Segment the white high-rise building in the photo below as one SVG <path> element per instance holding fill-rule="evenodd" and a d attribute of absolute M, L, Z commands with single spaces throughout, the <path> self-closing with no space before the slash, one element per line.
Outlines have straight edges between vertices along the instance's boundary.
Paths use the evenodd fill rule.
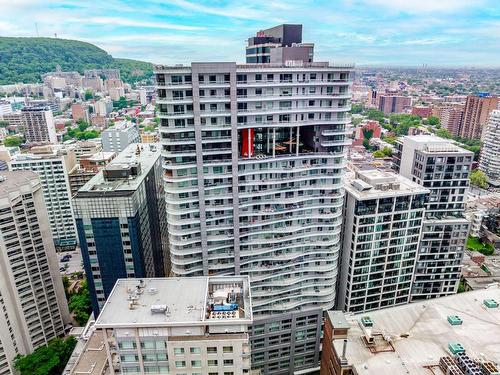
<path fill-rule="evenodd" d="M 75 249 L 77 242 L 77 237 L 72 207 L 71 196 L 71 192 L 68 175 L 73 170 L 77 168 L 75 155 L 73 151 L 69 150 L 59 150 L 51 146 L 35 147 L 30 150 L 34 153 L 28 154 L 15 154 L 10 162 L 10 170 L 31 170 L 39 175 L 41 182 L 45 204 L 47 208 L 52 235 L 55 245 L 58 250 L 62 250 Z"/>
<path fill-rule="evenodd" d="M 37 348 L 48 343 L 51 339 L 64 335 L 64 326 L 70 319 L 64 290 L 61 279 L 40 182 L 38 177 L 35 173 L 28 171 L 5 172 L 0 179 L 0 243 L 0 375 L 8 375 L 15 374 L 13 367 L 14 358 L 19 354 L 28 354 Z"/>
<path fill-rule="evenodd" d="M 485 130 L 479 165 L 479 169 L 483 171 L 488 177 L 490 184 L 496 187 L 500 187 L 500 110 L 493 110 L 490 115 L 488 123 Z"/>
<path fill-rule="evenodd" d="M 43 144 L 50 143 L 54 144 L 57 143 L 57 138 L 52 110 L 47 107 L 26 107 L 21 110 L 22 125 L 24 126 L 25 137 L 27 142 Z"/>
<path fill-rule="evenodd" d="M 249 275 L 251 280 L 255 323 L 252 328 L 252 365 L 268 373 L 287 373 L 317 365 L 323 311 L 333 307 L 335 301 L 342 216 L 343 192 L 341 178 L 344 171 L 350 120 L 350 87 L 354 66 L 337 66 L 326 63 L 240 65 L 233 63 L 194 63 L 189 66 L 156 66 L 161 141 L 163 148 L 169 241 L 173 274 L 177 276 L 221 275 Z"/>
<path fill-rule="evenodd" d="M 402 175 L 430 190 L 429 200 L 426 204 L 425 218 L 423 224 L 422 233 L 412 289 L 411 301 L 445 296 L 456 293 L 461 275 L 461 266 L 470 224 L 465 217 L 465 201 L 469 187 L 469 177 L 473 159 L 473 153 L 456 145 L 452 141 L 434 136 L 424 135 L 406 136 L 397 141 L 393 167 Z"/>
<path fill-rule="evenodd" d="M 398 174 L 374 170 L 366 170 L 349 174 L 345 179 L 346 199 L 344 217 L 342 259 L 341 275 L 339 279 L 338 308 L 347 312 L 360 312 L 409 303 L 412 283 L 425 209 L 425 202 L 429 193 L 428 189 Z"/>

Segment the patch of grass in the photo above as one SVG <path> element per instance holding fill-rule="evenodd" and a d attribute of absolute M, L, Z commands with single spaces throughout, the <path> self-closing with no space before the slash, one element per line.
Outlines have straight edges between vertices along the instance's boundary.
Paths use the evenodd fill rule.
<path fill-rule="evenodd" d="M 494 252 L 494 248 L 491 244 L 487 243 L 483 243 L 479 238 L 475 237 L 468 237 L 466 245 L 467 249 L 474 251 L 477 251 L 486 256 L 492 255 Z"/>

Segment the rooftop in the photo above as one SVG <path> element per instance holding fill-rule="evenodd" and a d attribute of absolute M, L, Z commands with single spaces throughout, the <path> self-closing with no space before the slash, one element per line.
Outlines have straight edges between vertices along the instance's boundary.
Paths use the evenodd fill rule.
<path fill-rule="evenodd" d="M 406 374 L 415 375 L 444 374 L 438 369 L 433 372 L 423 366 L 438 366 L 441 357 L 452 356 L 449 349 L 449 343 L 457 343 L 463 346 L 467 355 L 473 359 L 500 363 L 500 310 L 497 306 L 487 307 L 484 301 L 492 299 L 500 303 L 500 290 L 498 286 L 489 288 L 392 308 L 356 315 L 346 315 L 346 319 L 350 326 L 347 335 L 346 359 L 349 366 L 353 366 L 355 374 Z M 344 339 L 335 339 L 333 342 L 336 353 L 342 353 Z M 459 325 L 451 325 L 447 318 L 451 316 L 458 316 L 463 322 Z M 367 315 L 374 324 L 369 328 L 359 321 Z M 367 343 L 373 341 L 372 345 Z"/>
<path fill-rule="evenodd" d="M 248 70 L 255 69 L 259 70 L 270 69 L 292 69 L 303 68 L 336 69 L 354 69 L 354 64 L 350 63 L 341 63 L 317 62 L 293 64 L 270 63 L 248 64 L 241 64 L 233 62 L 193 62 L 192 64 L 204 65 L 216 67 L 217 65 L 228 64 L 232 64 L 236 65 L 236 68 L 241 70 L 250 69 Z M 154 71 L 188 70 L 192 69 L 190 65 L 175 64 L 177 65 L 154 65 Z"/>
<path fill-rule="evenodd" d="M 40 184 L 38 176 L 35 172 L 29 171 L 0 171 L 0 198 L 4 198 L 13 192 L 18 192 L 20 187 L 29 184 L 33 186 Z"/>
<path fill-rule="evenodd" d="M 414 144 L 414 148 L 423 152 L 432 153 L 450 152 L 454 152 L 467 154 L 474 155 L 471 151 L 466 150 L 456 144 L 452 140 L 446 139 L 429 134 L 419 134 L 421 135 L 406 136 L 402 137 L 402 142 L 405 144 L 410 143 Z"/>
<path fill-rule="evenodd" d="M 218 277 L 161 278 L 145 279 L 118 279 L 96 322 L 96 328 L 117 327 L 157 327 L 180 326 L 201 326 L 219 324 L 251 324 L 252 318 L 250 299 L 249 279 L 245 276 L 222 276 Z"/>
<path fill-rule="evenodd" d="M 97 193 L 135 191 L 140 185 L 160 156 L 161 152 L 159 145 L 152 143 L 146 144 L 132 143 L 109 163 L 106 168 L 98 173 L 79 190 L 77 197 L 84 197 Z M 105 179 L 105 173 L 116 175 L 122 175 L 122 178 Z M 129 170 L 133 170 L 133 173 L 128 173 Z"/>
<path fill-rule="evenodd" d="M 126 120 L 122 120 L 117 122 L 112 126 L 103 131 L 103 133 L 110 131 L 120 131 L 127 130 L 131 128 L 136 127 L 136 125 L 130 121 Z"/>
<path fill-rule="evenodd" d="M 96 162 L 102 161 L 106 161 L 113 158 L 115 156 L 115 152 L 107 152 L 102 151 L 92 154 L 82 155 L 81 158 L 89 161 Z"/>
<path fill-rule="evenodd" d="M 344 186 L 346 190 L 358 200 L 382 198 L 387 197 L 429 193 L 429 190 L 414 182 L 398 174 L 392 172 L 388 172 L 376 169 L 370 169 L 366 170 L 358 170 L 354 173 L 349 173 L 344 176 Z"/>

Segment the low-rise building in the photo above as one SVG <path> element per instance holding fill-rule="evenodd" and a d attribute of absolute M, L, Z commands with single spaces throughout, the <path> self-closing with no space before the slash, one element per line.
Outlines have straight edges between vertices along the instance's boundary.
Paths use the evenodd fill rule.
<path fill-rule="evenodd" d="M 495 374 L 499 372 L 500 352 L 500 308 L 500 290 L 498 285 L 489 288 L 401 306 L 356 315 L 345 314 L 340 311 L 330 311 L 325 314 L 325 321 L 321 367 L 321 375 L 369 375 L 392 374 L 424 375 L 431 374 Z"/>
<path fill-rule="evenodd" d="M 102 331 L 102 341 L 108 353 L 107 357 L 110 369 L 118 362 L 121 374 L 166 374 L 170 373 L 227 374 L 242 375 L 250 372 L 250 347 L 248 330 L 253 320 L 249 280 L 248 276 L 213 276 L 207 277 L 165 278 L 151 279 L 121 279 L 117 281 L 95 324 L 95 328 Z"/>

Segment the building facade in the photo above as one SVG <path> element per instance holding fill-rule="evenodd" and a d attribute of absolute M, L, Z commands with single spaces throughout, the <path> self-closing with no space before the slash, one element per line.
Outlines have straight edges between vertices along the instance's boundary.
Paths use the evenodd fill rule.
<path fill-rule="evenodd" d="M 285 339 L 296 340 L 296 318 L 304 319 L 311 328 L 321 326 L 322 310 L 333 307 L 338 263 L 343 195 L 341 181 L 350 130 L 349 103 L 352 66 L 331 66 L 327 63 L 313 63 L 298 67 L 283 65 L 238 65 L 234 63 L 195 63 L 184 67 L 156 66 L 161 141 L 163 149 L 169 242 L 173 275 L 184 276 L 246 274 L 251 278 L 255 321 L 251 339 L 264 339 L 265 346 L 254 347 L 252 364 L 269 373 L 283 373 L 318 365 L 319 336 L 302 335 L 295 351 Z"/>
<path fill-rule="evenodd" d="M 117 279 L 129 277 L 143 278 L 148 277 L 163 277 L 169 275 L 169 257 L 166 246 L 167 236 L 165 205 L 160 155 L 161 151 L 158 145 L 150 144 L 131 144 L 79 190 L 73 200 L 77 227 L 81 250 L 94 312 L 96 316 L 109 295 Z"/>
<path fill-rule="evenodd" d="M 103 343 L 108 353 L 109 369 L 118 366 L 121 374 L 226 374 L 241 375 L 250 373 L 250 348 L 248 330 L 253 321 L 250 290 L 248 277 L 240 276 L 219 277 L 166 278 L 146 279 L 119 279 L 95 324 L 96 329 L 102 331 L 105 339 Z M 108 345 L 111 341 L 116 344 L 112 347 Z"/>
<path fill-rule="evenodd" d="M 22 127 L 23 125 L 25 137 L 27 142 L 32 143 L 44 144 L 50 143 L 54 144 L 57 143 L 57 138 L 52 110 L 46 107 L 26 107 L 21 110 Z"/>
<path fill-rule="evenodd" d="M 348 175 L 344 182 L 346 193 L 343 232 L 342 263 L 339 281 L 338 303 L 336 308 L 348 312 L 361 312 L 409 303 L 412 283 L 425 209 L 425 204 L 429 191 L 420 185 L 394 173 L 384 172 L 377 170 L 367 170 Z"/>
<path fill-rule="evenodd" d="M 411 107 L 411 98 L 403 96 L 391 95 L 379 94 L 377 98 L 378 110 L 383 112 L 387 115 L 393 113 L 404 113 L 405 110 Z"/>
<path fill-rule="evenodd" d="M 68 176 L 76 167 L 76 161 L 74 152 L 67 150 L 59 150 L 49 147 L 45 147 L 37 149 L 32 147 L 32 151 L 37 153 L 25 154 L 15 154 L 10 162 L 10 169 L 14 171 L 19 170 L 30 170 L 38 174 L 40 178 L 45 204 L 47 208 L 53 239 L 57 250 L 65 250 L 74 249 L 77 244 L 77 239 L 71 199 L 71 190 Z"/>
<path fill-rule="evenodd" d="M 479 169 L 483 171 L 487 176 L 490 184 L 495 187 L 500 187 L 500 110 L 493 110 L 490 115 L 483 140 L 479 165 Z"/>
<path fill-rule="evenodd" d="M 69 322 L 70 318 L 53 243 L 39 178 L 35 173 L 28 171 L 18 171 L 14 172 L 3 172 L 0 184 L 0 347 L 0 375 L 12 375 L 16 373 L 13 367 L 14 358 L 19 354 L 28 354 L 37 348 L 47 344 L 51 339 L 65 335 L 65 324 Z"/>
<path fill-rule="evenodd" d="M 114 152 L 118 154 L 126 148 L 131 144 L 140 142 L 140 135 L 137 126 L 131 122 L 126 121 L 122 121 L 109 128 L 105 130 L 101 133 L 102 147 L 102 151 L 107 152 Z"/>
<path fill-rule="evenodd" d="M 473 153 L 457 146 L 448 140 L 433 136 L 421 135 L 417 136 L 406 136 L 397 141 L 394 162 L 395 169 L 402 175 L 430 190 L 429 200 L 426 204 L 426 208 L 419 251 L 413 284 L 412 300 L 440 297 L 456 293 L 461 273 L 461 264 L 469 229 L 469 222 L 465 217 L 465 201 L 469 187 L 469 177 L 473 159 Z"/>
<path fill-rule="evenodd" d="M 498 109 L 499 99 L 498 97 L 490 96 L 486 94 L 482 94 L 478 95 L 471 95 L 467 96 L 463 117 L 460 125 L 459 136 L 463 138 L 476 139 L 482 139 L 484 135 L 484 130 L 490 114 L 493 110 Z"/>
<path fill-rule="evenodd" d="M 296 62 L 309 63 L 313 62 L 314 48 L 314 43 L 302 43 L 302 25 L 298 24 L 283 24 L 268 29 L 257 32 L 256 36 L 248 39 L 248 43 L 246 49 L 246 63 L 276 63 L 283 64 L 287 61 L 292 61 Z"/>

